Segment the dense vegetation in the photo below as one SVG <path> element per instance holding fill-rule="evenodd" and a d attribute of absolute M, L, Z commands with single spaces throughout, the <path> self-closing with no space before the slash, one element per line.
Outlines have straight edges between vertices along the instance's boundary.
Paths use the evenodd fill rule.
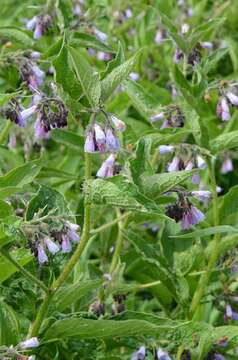
<path fill-rule="evenodd" d="M 31 360 L 35 359 L 50 360 L 96 359 L 219 360 L 238 358 L 238 260 L 238 187 L 237 183 L 238 111 L 238 9 L 236 0 L 110 0 L 1 0 L 0 23 L 0 310 L 0 359 Z"/>

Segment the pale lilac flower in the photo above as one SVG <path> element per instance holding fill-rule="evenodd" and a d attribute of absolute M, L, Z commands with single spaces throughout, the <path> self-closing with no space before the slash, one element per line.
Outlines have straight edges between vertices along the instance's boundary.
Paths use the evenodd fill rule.
<path fill-rule="evenodd" d="M 63 253 L 67 253 L 71 252 L 72 248 L 69 237 L 68 236 L 68 235 L 63 234 L 62 237 L 62 245 L 61 243 L 62 251 Z"/>
<path fill-rule="evenodd" d="M 170 128 L 171 126 L 168 120 L 166 119 L 162 124 L 160 128 L 161 129 Z"/>
<path fill-rule="evenodd" d="M 223 189 L 219 186 L 216 186 L 216 191 L 218 194 L 222 192 Z"/>
<path fill-rule="evenodd" d="M 12 134 L 10 134 L 9 138 L 8 147 L 9 149 L 13 149 L 16 148 L 16 136 L 13 132 Z"/>
<path fill-rule="evenodd" d="M 111 115 L 110 118 L 112 122 L 116 129 L 117 130 L 122 132 L 126 130 L 126 124 L 121 120 L 116 117 L 117 116 Z"/>
<path fill-rule="evenodd" d="M 33 337 L 31 338 L 26 340 L 20 343 L 19 346 L 23 349 L 35 348 L 39 346 L 39 342 L 37 338 L 38 337 Z"/>
<path fill-rule="evenodd" d="M 182 24 L 181 31 L 182 34 L 185 34 L 189 31 L 190 27 L 187 23 L 183 23 L 185 24 Z"/>
<path fill-rule="evenodd" d="M 134 72 L 132 72 L 129 74 L 129 78 L 133 81 L 135 81 L 139 80 L 140 77 L 138 73 Z"/>
<path fill-rule="evenodd" d="M 215 354 L 214 357 L 215 360 L 225 360 L 225 357 L 223 355 L 219 354 Z"/>
<path fill-rule="evenodd" d="M 222 174 L 227 174 L 229 172 L 233 171 L 233 163 L 231 159 L 232 158 L 226 158 L 222 164 L 221 171 Z"/>
<path fill-rule="evenodd" d="M 36 359 L 35 355 L 31 355 L 28 359 L 29 360 L 36 360 Z"/>
<path fill-rule="evenodd" d="M 191 205 L 186 210 L 183 216 L 181 223 L 181 228 L 184 230 L 188 229 L 193 225 L 195 225 L 200 222 L 204 219 L 204 214 L 198 209 L 195 206 Z"/>
<path fill-rule="evenodd" d="M 96 28 L 93 29 L 94 33 L 99 40 L 103 42 L 106 42 L 108 38 L 108 35 L 102 32 Z"/>
<path fill-rule="evenodd" d="M 203 190 L 199 190 L 197 191 L 193 191 L 191 192 L 192 196 L 196 197 L 199 200 L 203 202 L 207 202 L 206 201 L 211 199 L 211 193 L 212 192 Z"/>
<path fill-rule="evenodd" d="M 168 354 L 168 353 L 164 351 L 160 348 L 157 350 L 157 359 L 160 360 L 171 360 L 171 359 Z"/>
<path fill-rule="evenodd" d="M 92 131 L 90 130 L 88 131 L 87 131 L 84 147 L 84 151 L 88 153 L 94 153 L 96 151 L 94 139 L 94 135 Z"/>
<path fill-rule="evenodd" d="M 46 238 L 44 241 L 50 253 L 54 255 L 55 254 L 60 250 L 58 245 L 49 238 Z"/>
<path fill-rule="evenodd" d="M 155 43 L 160 44 L 161 44 L 161 43 L 163 40 L 163 31 L 159 29 L 160 30 L 157 30 L 155 37 Z"/>
<path fill-rule="evenodd" d="M 226 95 L 226 96 L 231 104 L 235 106 L 238 106 L 238 96 L 231 92 L 228 92 Z"/>
<path fill-rule="evenodd" d="M 40 243 L 37 247 L 37 251 L 38 255 L 36 256 L 38 256 L 38 260 L 40 264 L 44 264 L 44 263 L 48 262 L 48 258 L 44 249 L 43 245 L 41 244 Z"/>
<path fill-rule="evenodd" d="M 234 311 L 233 310 L 229 304 L 226 307 L 226 308 L 224 316 L 224 320 L 226 321 L 230 319 L 231 320 L 238 320 L 238 313 L 237 313 Z"/>
<path fill-rule="evenodd" d="M 110 128 L 107 128 L 106 131 L 106 141 L 107 147 L 109 151 L 118 151 L 120 148 L 120 143 L 118 138 Z"/>
<path fill-rule="evenodd" d="M 162 155 L 167 154 L 173 152 L 175 148 L 173 147 L 175 146 L 169 145 L 160 145 L 159 148 L 159 153 Z"/>
<path fill-rule="evenodd" d="M 42 99 L 42 95 L 38 93 L 34 93 L 31 100 L 31 106 L 34 105 L 38 105 L 39 103 Z"/>
<path fill-rule="evenodd" d="M 193 173 L 191 180 L 194 185 L 196 185 L 200 184 L 201 178 L 200 179 L 200 174 L 199 173 L 195 173 L 194 175 Z"/>
<path fill-rule="evenodd" d="M 39 60 L 41 56 L 41 53 L 38 51 L 32 51 L 30 55 L 32 59 L 37 60 Z"/>
<path fill-rule="evenodd" d="M 177 64 L 181 61 L 182 58 L 183 60 L 184 55 L 182 51 L 178 49 L 176 49 L 176 50 L 173 57 L 173 61 L 176 65 Z"/>
<path fill-rule="evenodd" d="M 105 178 L 112 177 L 114 172 L 115 157 L 114 154 L 111 154 L 102 164 L 100 168 L 97 172 L 96 176 L 101 178 Z"/>
<path fill-rule="evenodd" d="M 164 112 L 159 112 L 161 113 L 158 113 L 154 115 L 153 114 L 150 118 L 150 120 L 152 123 L 160 120 L 163 120 L 165 116 Z"/>
<path fill-rule="evenodd" d="M 32 67 L 32 70 L 34 74 L 37 84 L 38 85 L 42 85 L 45 75 L 44 71 L 42 71 L 35 63 Z"/>
<path fill-rule="evenodd" d="M 213 43 L 211 42 L 201 42 L 200 44 L 202 48 L 212 50 L 213 48 Z"/>
<path fill-rule="evenodd" d="M 97 54 L 97 59 L 103 61 L 107 61 L 111 59 L 111 55 L 108 53 L 102 51 L 98 51 Z"/>
<path fill-rule="evenodd" d="M 230 120 L 231 117 L 228 103 L 226 99 L 224 97 L 220 99 L 217 105 L 217 116 L 221 118 L 223 121 L 227 121 Z"/>
<path fill-rule="evenodd" d="M 28 20 L 26 24 L 26 28 L 29 30 L 33 30 L 35 28 L 37 21 L 37 16 L 34 16 L 32 19 Z"/>
<path fill-rule="evenodd" d="M 82 12 L 81 8 L 79 4 L 76 4 L 73 8 L 73 15 L 78 16 L 82 14 Z"/>
<path fill-rule="evenodd" d="M 172 161 L 172 162 L 168 164 L 168 169 L 167 167 L 168 172 L 171 172 L 178 171 L 181 169 L 179 168 L 180 162 L 180 158 L 177 156 L 175 156 Z"/>
<path fill-rule="evenodd" d="M 36 40 L 40 39 L 43 35 L 44 31 L 44 27 L 42 23 L 41 22 L 37 22 L 37 23 L 34 30 L 33 37 Z"/>
<path fill-rule="evenodd" d="M 138 351 L 134 352 L 132 355 L 131 360 L 143 360 L 145 359 L 146 351 L 145 346 L 141 346 Z"/>
<path fill-rule="evenodd" d="M 100 125 L 96 124 L 94 126 L 95 135 L 95 139 L 97 144 L 105 144 L 106 140 L 105 132 L 103 130 Z"/>
<path fill-rule="evenodd" d="M 32 105 L 32 106 L 26 109 L 22 110 L 20 114 L 21 116 L 21 118 L 24 124 L 25 124 L 27 119 L 33 115 L 36 111 L 37 110 L 37 106 L 36 105 Z"/>
<path fill-rule="evenodd" d="M 68 231 L 67 234 L 70 240 L 76 243 L 78 243 L 80 240 L 80 236 L 77 232 L 80 228 L 81 227 L 77 224 L 71 223 L 72 222 L 67 222 L 68 227 Z"/>
<path fill-rule="evenodd" d="M 41 116 L 42 115 L 38 114 L 37 119 L 35 122 L 34 127 L 34 134 L 37 139 L 49 139 L 50 135 L 49 131 L 46 131 L 44 125 L 41 120 Z"/>
<path fill-rule="evenodd" d="M 198 168 L 203 169 L 205 169 L 207 166 L 206 162 L 202 157 L 198 155 L 196 159 L 197 164 Z"/>
<path fill-rule="evenodd" d="M 186 166 L 185 169 L 186 170 L 188 171 L 193 169 L 194 166 L 193 161 L 189 161 Z"/>
<path fill-rule="evenodd" d="M 131 9 L 129 8 L 125 10 L 125 17 L 128 18 L 132 18 L 133 14 Z"/>
<path fill-rule="evenodd" d="M 177 97 L 177 91 L 175 87 L 173 86 L 172 85 L 171 94 L 172 98 L 174 101 Z"/>

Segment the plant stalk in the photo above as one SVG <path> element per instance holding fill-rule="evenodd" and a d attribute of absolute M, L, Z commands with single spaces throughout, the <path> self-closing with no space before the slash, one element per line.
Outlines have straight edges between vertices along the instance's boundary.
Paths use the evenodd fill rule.
<path fill-rule="evenodd" d="M 210 258 L 208 262 L 207 268 L 200 278 L 196 291 L 193 297 L 190 309 L 190 317 L 193 317 L 198 307 L 203 296 L 211 274 L 219 256 L 219 250 L 220 234 L 218 233 L 214 235 L 213 247 Z M 213 210 L 214 222 L 214 226 L 219 226 L 219 218 L 218 197 L 216 187 L 216 181 L 214 164 L 212 162 L 209 158 L 207 161 L 210 174 L 212 190 L 213 194 Z"/>
<path fill-rule="evenodd" d="M 80 241 L 74 253 L 59 276 L 54 282 L 45 297 L 42 303 L 38 312 L 35 320 L 29 332 L 29 337 L 37 336 L 40 330 L 42 323 L 44 319 L 47 314 L 50 303 L 52 298 L 55 293 L 61 286 L 65 282 L 67 278 L 79 259 L 88 242 L 90 235 L 91 210 L 91 206 L 88 202 L 88 197 L 85 193 L 84 204 L 84 223 L 82 236 Z M 89 180 L 91 176 L 91 158 L 89 153 L 85 153 L 85 181 Z"/>

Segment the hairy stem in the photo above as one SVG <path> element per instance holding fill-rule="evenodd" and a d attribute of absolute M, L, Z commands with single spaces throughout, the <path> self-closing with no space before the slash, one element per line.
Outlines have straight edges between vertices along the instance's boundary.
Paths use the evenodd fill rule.
<path fill-rule="evenodd" d="M 29 272 L 20 264 L 12 257 L 8 251 L 2 248 L 0 250 L 1 255 L 4 257 L 16 267 L 23 275 L 34 283 L 38 285 L 44 292 L 48 292 L 48 288 L 44 285 L 45 284 Z"/>
<path fill-rule="evenodd" d="M 195 293 L 193 297 L 190 309 L 190 317 L 193 317 L 198 307 L 203 296 L 211 274 L 219 256 L 219 250 L 220 234 L 218 233 L 214 235 L 213 246 L 211 253 L 210 259 L 209 259 L 206 271 L 202 275 L 199 282 Z M 213 210 L 214 222 L 214 226 L 219 226 L 219 216 L 218 199 L 216 187 L 216 181 L 214 165 L 209 158 L 208 160 L 208 166 L 210 174 L 212 188 L 213 196 Z"/>
<path fill-rule="evenodd" d="M 37 336 L 40 330 L 41 325 L 44 319 L 47 314 L 50 303 L 52 298 L 55 293 L 61 286 L 66 280 L 70 273 L 73 269 L 80 257 L 88 242 L 90 233 L 91 210 L 91 206 L 88 203 L 88 197 L 85 193 L 84 204 L 84 224 L 82 236 L 80 242 L 77 247 L 74 253 L 59 276 L 54 282 L 45 297 L 41 305 L 36 317 L 35 321 L 32 326 L 29 332 L 29 337 Z M 85 181 L 89 180 L 91 176 L 91 161 L 90 154 L 85 153 Z"/>

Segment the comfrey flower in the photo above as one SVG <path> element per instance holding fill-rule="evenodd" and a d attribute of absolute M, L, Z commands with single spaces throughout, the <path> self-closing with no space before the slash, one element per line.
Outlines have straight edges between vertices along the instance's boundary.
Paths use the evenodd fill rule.
<path fill-rule="evenodd" d="M 197 167 L 201 169 L 205 169 L 207 166 L 206 162 L 199 154 L 196 158 L 196 163 Z"/>
<path fill-rule="evenodd" d="M 35 91 L 38 87 L 38 86 L 42 85 L 43 82 L 45 77 L 45 74 L 36 64 L 31 61 L 27 60 L 20 66 L 20 74 L 23 81 L 26 82 L 26 83 L 31 91 Z"/>
<path fill-rule="evenodd" d="M 47 132 L 44 125 L 42 121 L 41 120 L 41 116 L 42 115 L 38 114 L 37 119 L 34 125 L 34 129 L 35 137 L 38 139 L 48 139 L 49 137 L 49 133 L 47 128 Z"/>
<path fill-rule="evenodd" d="M 201 42 L 200 44 L 202 48 L 210 50 L 214 49 L 213 48 L 213 43 L 211 42 Z"/>
<path fill-rule="evenodd" d="M 191 194 L 193 196 L 199 200 L 203 202 L 205 202 L 211 199 L 211 193 L 212 192 L 203 190 L 199 190 L 197 191 L 192 191 Z"/>
<path fill-rule="evenodd" d="M 233 310 L 229 304 L 226 307 L 225 313 L 224 315 L 224 319 L 225 321 L 232 320 L 238 320 L 238 313 L 234 311 Z"/>
<path fill-rule="evenodd" d="M 175 53 L 173 57 L 173 61 L 176 65 L 177 64 L 182 60 L 184 56 L 183 52 L 179 49 L 176 49 Z"/>
<path fill-rule="evenodd" d="M 231 92 L 228 92 L 226 95 L 227 98 L 231 104 L 237 107 L 238 107 L 238 96 Z"/>
<path fill-rule="evenodd" d="M 136 81 L 139 80 L 140 76 L 139 74 L 135 72 L 131 72 L 129 75 L 129 77 L 132 81 Z"/>
<path fill-rule="evenodd" d="M 157 359 L 160 360 L 171 360 L 171 359 L 167 352 L 166 352 L 160 348 L 157 350 Z"/>
<path fill-rule="evenodd" d="M 38 337 L 33 337 L 24 341 L 19 344 L 20 348 L 23 349 L 35 348 L 39 346 L 39 342 L 37 338 Z"/>
<path fill-rule="evenodd" d="M 170 145 L 160 145 L 159 148 L 159 153 L 162 155 L 170 153 L 172 153 L 174 150 L 175 149 L 174 146 Z"/>
<path fill-rule="evenodd" d="M 115 156 L 114 154 L 111 154 L 102 164 L 100 168 L 97 172 L 96 176 L 101 178 L 105 178 L 112 177 L 114 174 Z"/>
<path fill-rule="evenodd" d="M 43 264 L 48 262 L 48 257 L 45 251 L 44 247 L 40 242 L 37 247 L 37 256 L 39 264 Z"/>
<path fill-rule="evenodd" d="M 49 252 L 54 255 L 55 254 L 60 250 L 59 246 L 49 238 L 46 238 L 44 241 L 47 247 Z"/>
<path fill-rule="evenodd" d="M 72 223 L 68 221 L 66 223 L 68 229 L 67 232 L 69 239 L 74 242 L 77 243 L 80 241 L 80 235 L 78 233 L 79 229 L 80 231 L 80 226 L 78 224 Z"/>
<path fill-rule="evenodd" d="M 217 116 L 223 120 L 223 121 L 227 121 L 230 120 L 231 116 L 229 106 L 227 101 L 225 97 L 224 97 L 220 99 L 217 105 Z"/>
<path fill-rule="evenodd" d="M 233 171 L 233 163 L 231 159 L 232 158 L 227 157 L 222 164 L 221 169 L 221 174 L 226 174 L 232 171 Z"/>
<path fill-rule="evenodd" d="M 27 119 L 33 115 L 36 111 L 37 110 L 37 106 L 36 105 L 32 105 L 32 106 L 28 108 L 21 111 L 21 117 L 23 121 L 24 125 L 25 124 Z"/>
<path fill-rule="evenodd" d="M 105 42 L 107 41 L 108 37 L 108 35 L 102 32 L 96 28 L 94 26 L 93 31 L 93 32 L 100 41 Z"/>
<path fill-rule="evenodd" d="M 124 132 L 126 129 L 126 124 L 121 120 L 116 117 L 117 116 L 111 115 L 110 117 L 110 121 L 111 119 L 113 126 L 114 124 L 115 129 L 121 132 Z"/>
<path fill-rule="evenodd" d="M 225 360 L 225 357 L 223 355 L 216 353 L 218 354 L 214 354 L 214 359 L 217 360 Z"/>
<path fill-rule="evenodd" d="M 172 161 L 172 162 L 168 164 L 167 170 L 168 172 L 172 172 L 181 170 L 181 161 L 180 157 L 176 156 L 175 156 Z"/>
<path fill-rule="evenodd" d="M 107 149 L 110 151 L 115 151 L 117 152 L 120 148 L 120 142 L 118 138 L 115 134 L 113 130 L 111 128 L 107 128 L 105 133 L 106 135 L 106 141 Z"/>
<path fill-rule="evenodd" d="M 204 217 L 204 214 L 198 209 L 195 207 L 196 206 L 190 205 L 186 210 L 183 215 L 183 217 L 181 223 L 181 228 L 184 230 L 188 229 L 192 226 L 197 224 L 202 221 L 203 221 Z"/>
<path fill-rule="evenodd" d="M 165 115 L 164 112 L 161 112 L 156 114 L 151 116 L 150 119 L 150 120 L 152 123 L 155 122 L 159 121 L 164 119 Z"/>
<path fill-rule="evenodd" d="M 158 43 L 158 45 L 162 43 L 162 42 L 165 37 L 165 35 L 163 31 L 164 30 L 158 29 L 156 33 L 155 38 L 154 40 L 157 45 Z"/>
<path fill-rule="evenodd" d="M 62 237 L 62 244 L 61 242 L 62 251 L 63 253 L 67 253 L 71 252 L 72 248 L 72 245 L 71 245 L 69 237 L 65 234 L 63 234 Z"/>
<path fill-rule="evenodd" d="M 12 99 L 8 105 L 4 113 L 5 113 L 6 118 L 10 120 L 21 127 L 24 127 L 25 125 L 25 121 L 23 117 L 22 116 L 22 111 L 24 110 L 22 106 L 16 99 Z"/>
<path fill-rule="evenodd" d="M 35 16 L 26 23 L 26 28 L 29 30 L 35 31 L 34 32 L 33 36 L 35 40 L 36 40 L 40 39 L 51 26 L 52 24 L 52 19 L 50 15 L 46 14 L 45 15 L 41 15 Z"/>
<path fill-rule="evenodd" d="M 145 346 L 141 346 L 138 351 L 134 352 L 131 357 L 131 360 L 143 360 L 145 359 L 146 351 Z"/>

